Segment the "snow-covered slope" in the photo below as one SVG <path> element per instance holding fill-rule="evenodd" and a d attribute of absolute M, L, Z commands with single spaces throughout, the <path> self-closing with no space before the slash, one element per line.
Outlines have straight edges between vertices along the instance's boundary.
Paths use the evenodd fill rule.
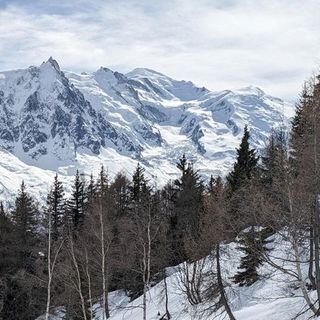
<path fill-rule="evenodd" d="M 204 176 L 212 174 L 224 174 L 230 169 L 234 160 L 235 150 L 241 138 L 244 125 L 248 124 L 251 131 L 253 145 L 257 148 L 262 148 L 271 128 L 288 123 L 288 119 L 293 113 L 293 108 L 279 99 L 268 95 L 258 88 L 249 87 L 233 91 L 212 92 L 205 88 L 199 88 L 191 82 L 178 81 L 150 69 L 138 68 L 125 75 L 103 67 L 91 74 L 84 73 L 62 72 L 57 62 L 51 58 L 39 67 L 31 67 L 21 70 L 0 72 L 0 169 L 9 179 L 1 179 L 3 185 L 0 189 L 2 199 L 9 193 L 13 192 L 24 178 L 27 184 L 33 185 L 33 192 L 43 195 L 49 180 L 56 170 L 67 183 L 78 168 L 86 174 L 95 173 L 102 164 L 107 167 L 111 175 L 122 169 L 130 175 L 139 160 L 145 166 L 149 175 L 153 177 L 160 186 L 178 173 L 175 164 L 178 158 L 185 152 Z"/>
<path fill-rule="evenodd" d="M 308 308 L 301 292 L 297 275 L 296 258 L 293 254 L 293 247 L 285 233 L 275 235 L 268 240 L 274 240 L 268 245 L 270 249 L 270 263 L 264 263 L 258 270 L 260 279 L 249 287 L 241 287 L 232 282 L 232 278 L 238 270 L 241 254 L 237 243 L 231 243 L 221 246 L 221 268 L 226 292 L 234 315 L 237 320 L 306 320 L 311 318 L 312 313 Z M 222 308 L 214 312 L 213 308 L 215 300 L 205 298 L 210 291 L 210 285 L 216 281 L 216 262 L 213 257 L 209 256 L 197 262 L 203 266 L 201 277 L 202 281 L 201 292 L 203 302 L 192 306 L 188 301 L 183 282 L 184 277 L 185 263 L 175 267 L 167 268 L 168 309 L 172 320 L 220 320 L 229 319 Z M 121 290 L 109 294 L 109 304 L 111 312 L 110 320 L 138 320 L 143 319 L 143 296 L 131 301 Z M 165 313 L 165 283 L 161 281 L 150 289 L 147 294 L 147 320 L 162 320 Z M 308 258 L 308 251 L 300 247 L 299 251 L 301 272 L 304 284 L 308 282 L 308 263 L 304 263 Z M 94 308 L 96 315 L 94 320 L 103 320 L 100 304 L 95 304 Z M 316 303 L 316 291 L 307 291 L 312 303 Z M 62 318 L 58 316 L 53 320 L 61 320 Z"/>
<path fill-rule="evenodd" d="M 240 287 L 234 284 L 231 279 L 237 273 L 240 262 L 241 252 L 237 250 L 238 244 L 234 243 L 227 244 L 221 247 L 222 251 L 221 262 L 223 277 L 226 285 L 225 289 L 234 315 L 237 320 L 289 320 L 293 319 L 306 320 L 311 318 L 312 313 L 308 308 L 299 287 L 299 282 L 296 276 L 297 272 L 292 244 L 286 240 L 285 233 L 272 236 L 269 246 L 271 250 L 270 257 L 270 263 L 264 263 L 258 270 L 260 279 L 250 287 Z M 167 285 L 168 289 L 168 308 L 173 320 L 218 320 L 229 319 L 221 307 L 217 312 L 212 312 L 213 300 L 209 300 L 192 306 L 188 301 L 183 289 L 181 270 L 184 270 L 185 263 L 177 267 L 168 269 Z M 165 313 L 165 303 L 164 282 L 162 281 L 150 289 L 147 295 L 147 320 L 159 320 Z M 137 320 L 142 319 L 143 312 L 142 307 L 142 297 L 119 307 L 112 307 L 113 311 L 110 320 Z M 215 279 L 212 274 L 216 269 L 216 261 L 211 257 L 207 257 L 197 263 L 203 264 L 202 280 L 203 298 L 206 291 Z M 304 283 L 308 283 L 308 264 L 302 262 L 300 266 Z M 117 297 L 114 292 L 111 296 L 112 306 L 116 306 L 124 302 L 121 294 Z M 308 252 L 300 247 L 299 252 L 301 261 L 307 260 Z M 316 303 L 316 291 L 308 291 L 312 303 Z"/>

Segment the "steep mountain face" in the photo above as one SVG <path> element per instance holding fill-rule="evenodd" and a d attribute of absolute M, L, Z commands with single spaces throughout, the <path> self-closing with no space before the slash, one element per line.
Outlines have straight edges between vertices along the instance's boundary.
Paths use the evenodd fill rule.
<path fill-rule="evenodd" d="M 45 155 L 60 161 L 74 159 L 77 152 L 84 150 L 96 154 L 111 141 L 119 151 L 126 149 L 132 152 L 138 152 L 139 148 L 125 136 L 119 137 L 117 132 L 109 121 L 93 108 L 80 91 L 71 84 L 59 67 L 56 61 L 51 58 L 39 67 L 31 67 L 25 70 L 12 71 L 2 73 L 0 84 L 1 109 L 0 140 L 1 147 L 26 159 L 40 160 Z"/>
<path fill-rule="evenodd" d="M 2 156 L 0 160 L 0 173 L 10 176 L 11 182 L 4 180 L 1 191 L 3 195 L 12 192 L 22 177 L 21 171 L 28 171 L 26 182 L 33 179 L 34 173 L 43 170 L 44 177 L 53 175 L 56 170 L 68 184 L 77 167 L 86 174 L 95 173 L 103 163 L 108 169 L 111 175 L 122 169 L 130 175 L 138 160 L 146 167 L 148 173 L 161 184 L 176 176 L 175 162 L 185 152 L 204 176 L 226 173 L 231 167 L 244 125 L 248 124 L 251 131 L 252 143 L 258 149 L 262 148 L 272 127 L 286 125 L 293 112 L 293 108 L 279 99 L 266 94 L 259 88 L 249 87 L 234 91 L 212 92 L 205 88 L 199 88 L 191 82 L 178 81 L 150 69 L 137 68 L 125 75 L 103 67 L 91 74 L 84 73 L 62 72 L 57 62 L 51 58 L 39 67 L 32 67 L 22 70 L 0 72 L 0 144 Z M 36 192 L 43 193 L 43 185 L 47 183 L 47 178 L 39 179 L 33 186 Z"/>

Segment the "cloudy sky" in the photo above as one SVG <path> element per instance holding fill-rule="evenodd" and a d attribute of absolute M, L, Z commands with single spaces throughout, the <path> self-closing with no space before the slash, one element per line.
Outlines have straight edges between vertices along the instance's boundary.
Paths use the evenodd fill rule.
<path fill-rule="evenodd" d="M 314 71 L 320 70 L 320 0 L 111 0 L 0 0 L 0 70 L 22 68 L 31 65 L 38 65 L 50 56 L 54 57 L 64 70 L 93 71 L 103 66 L 125 73 L 136 67 L 148 67 L 164 73 L 174 78 L 190 80 L 201 86 L 205 86 L 212 90 L 230 89 L 246 86 L 251 84 L 259 86 L 269 93 L 288 99 L 294 100 L 304 81 Z"/>

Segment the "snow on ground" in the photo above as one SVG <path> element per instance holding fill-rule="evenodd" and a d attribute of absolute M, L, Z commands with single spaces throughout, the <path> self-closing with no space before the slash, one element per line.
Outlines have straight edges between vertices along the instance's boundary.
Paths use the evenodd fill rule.
<path fill-rule="evenodd" d="M 250 287 L 240 287 L 232 283 L 231 278 L 237 271 L 241 254 L 237 248 L 237 244 L 231 243 L 221 247 L 221 261 L 224 280 L 230 285 L 225 288 L 236 320 L 308 320 L 312 314 L 306 310 L 306 305 L 295 278 L 272 267 L 268 264 L 264 264 L 258 271 L 262 278 Z M 228 319 L 225 314 L 205 312 L 214 304 L 210 301 L 193 306 L 188 302 L 186 296 L 181 290 L 181 280 L 180 271 L 186 264 L 181 264 L 180 266 L 167 268 L 167 281 L 169 301 L 169 310 L 173 320 L 219 320 Z M 116 291 L 109 294 L 109 302 L 111 313 L 110 320 L 143 320 L 142 296 L 131 302 L 122 291 Z M 286 261 L 294 259 L 290 242 L 283 239 L 280 235 L 275 235 L 274 242 L 268 245 L 272 250 L 270 255 L 271 261 L 293 273 L 296 272 L 295 263 Z M 160 320 L 165 311 L 164 281 L 162 281 L 150 289 L 147 294 L 147 320 Z M 205 260 L 201 260 L 199 264 L 204 261 L 204 271 L 215 270 L 215 261 L 210 257 L 206 257 Z M 95 304 L 96 320 L 103 320 L 99 306 Z M 207 288 L 212 276 L 204 275 L 203 288 Z M 301 266 L 305 281 L 306 279 L 308 264 L 303 262 Z M 316 292 L 309 292 L 312 302 L 316 301 Z M 306 257 L 306 252 L 300 256 L 301 260 Z M 55 320 L 59 320 L 58 316 Z"/>

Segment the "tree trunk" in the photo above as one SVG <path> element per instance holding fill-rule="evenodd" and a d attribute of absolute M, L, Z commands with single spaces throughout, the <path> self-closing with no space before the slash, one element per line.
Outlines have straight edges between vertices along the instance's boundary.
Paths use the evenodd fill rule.
<path fill-rule="evenodd" d="M 110 316 L 108 302 L 108 297 L 106 277 L 106 260 L 105 262 L 106 257 L 105 238 L 104 223 L 103 219 L 102 200 L 100 196 L 99 205 L 99 216 L 100 220 L 101 240 L 101 270 L 102 276 L 103 296 L 103 320 L 106 318 L 108 319 Z"/>
<path fill-rule="evenodd" d="M 228 302 L 224 289 L 221 273 L 220 258 L 220 246 L 219 242 L 216 246 L 216 253 L 217 273 L 217 280 L 221 298 L 221 301 L 230 320 L 236 320 L 236 319 L 233 314 Z"/>
<path fill-rule="evenodd" d="M 91 276 L 90 274 L 89 265 L 88 253 L 87 248 L 83 249 L 85 250 L 86 269 L 86 273 L 88 284 L 88 294 L 89 298 L 90 314 L 90 320 L 92 320 L 94 319 L 93 314 L 92 294 Z"/>
<path fill-rule="evenodd" d="M 304 298 L 308 305 L 308 306 L 312 312 L 316 315 L 318 311 L 315 307 L 310 298 L 304 284 L 303 277 L 301 269 L 301 265 L 300 256 L 299 252 L 298 245 L 295 239 L 294 239 L 293 243 L 293 247 L 295 256 L 295 261 L 298 277 L 299 285 L 302 292 Z"/>
<path fill-rule="evenodd" d="M 83 315 L 83 319 L 86 320 L 87 320 L 86 303 L 83 293 L 81 276 L 79 267 L 78 262 L 75 255 L 74 248 L 74 244 L 72 238 L 72 234 L 70 237 L 70 247 L 71 255 L 72 259 L 76 274 L 77 287 L 77 291 L 78 291 L 81 303 L 81 307 Z"/>
<path fill-rule="evenodd" d="M 48 275 L 47 294 L 47 302 L 46 307 L 45 320 L 49 320 L 50 311 L 51 297 L 51 284 L 52 280 L 51 263 L 51 214 L 49 211 L 48 218 L 48 255 L 47 259 L 48 259 L 47 265 L 48 271 Z"/>
<path fill-rule="evenodd" d="M 311 285 L 311 289 L 314 290 L 316 289 L 316 285 L 315 278 L 313 274 L 314 255 L 314 233 L 313 228 L 314 220 L 312 216 L 311 222 L 309 240 L 309 262 L 308 277 L 310 281 Z"/>
<path fill-rule="evenodd" d="M 317 296 L 320 305 L 320 273 L 319 254 L 319 235 L 320 219 L 319 214 L 320 216 L 320 195 L 317 195 L 316 202 L 315 216 L 314 223 L 314 236 L 315 256 L 315 272 Z M 320 313 L 320 306 L 318 308 L 317 315 L 319 315 Z"/>
<path fill-rule="evenodd" d="M 165 308 L 166 312 L 165 314 L 168 320 L 172 319 L 171 318 L 171 315 L 169 311 L 169 304 L 168 289 L 167 284 L 166 271 L 164 271 L 164 281 L 165 297 Z"/>

